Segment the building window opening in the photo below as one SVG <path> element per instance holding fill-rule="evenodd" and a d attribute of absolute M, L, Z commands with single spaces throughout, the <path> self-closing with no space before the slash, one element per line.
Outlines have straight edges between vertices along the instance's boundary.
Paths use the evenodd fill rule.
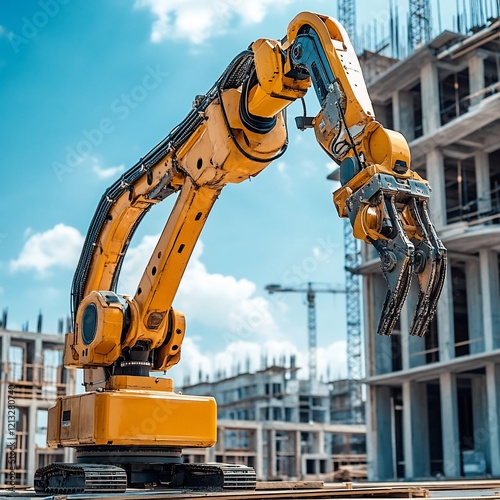
<path fill-rule="evenodd" d="M 460 160 L 446 157 L 444 163 L 446 190 L 446 198 L 447 220 L 448 224 L 456 222 L 477 220 L 480 215 L 478 205 L 475 166 L 473 159 Z"/>
<path fill-rule="evenodd" d="M 403 437 L 403 412 L 402 389 L 398 387 L 392 390 L 392 395 L 391 400 L 393 416 L 392 434 L 393 438 L 393 456 L 395 460 L 394 465 L 394 474 L 396 478 L 405 478 L 404 446 Z"/>
<path fill-rule="evenodd" d="M 422 136 L 423 134 L 422 108 L 421 89 L 420 83 L 413 87 L 410 91 L 413 95 L 413 113 L 414 131 L 414 135 L 412 139 L 415 139 Z"/>
<path fill-rule="evenodd" d="M 485 90 L 484 97 L 494 94 L 500 91 L 500 85 L 498 85 L 500 78 L 500 57 L 498 53 L 493 56 L 487 57 L 484 61 Z"/>
<path fill-rule="evenodd" d="M 442 430 L 441 413 L 441 401 L 439 381 L 433 381 L 426 384 L 427 400 L 427 413 L 429 425 L 428 428 L 428 432 L 430 459 L 430 469 L 431 477 L 444 474 L 443 465 Z"/>
<path fill-rule="evenodd" d="M 451 269 L 453 300 L 454 330 L 455 338 L 455 356 L 458 357 L 470 354 L 470 345 L 468 319 L 467 301 L 466 278 L 464 266 L 454 265 Z"/>
<path fill-rule="evenodd" d="M 306 462 L 306 474 L 312 475 L 310 474 L 316 474 L 316 464 L 314 459 L 307 459 Z"/>
<path fill-rule="evenodd" d="M 320 474 L 326 474 L 327 471 L 326 466 L 326 460 L 321 460 L 323 459 L 319 460 L 319 469 Z"/>
<path fill-rule="evenodd" d="M 498 149 L 489 154 L 490 187 L 491 217 L 492 215 L 491 221 L 497 224 L 500 220 L 499 213 L 500 215 L 500 149 Z"/>
<path fill-rule="evenodd" d="M 424 336 L 426 356 L 426 364 L 432 363 L 439 362 L 439 343 L 438 334 L 437 319 L 435 316 L 430 324 L 428 329 Z"/>
<path fill-rule="evenodd" d="M 14 382 L 21 381 L 25 380 L 25 376 L 24 372 L 25 366 L 25 351 L 23 347 L 14 345 L 11 345 L 9 349 L 9 381 Z"/>
<path fill-rule="evenodd" d="M 46 438 L 47 434 L 48 412 L 47 410 L 37 410 L 36 419 L 35 446 L 41 448 L 46 448 L 47 446 Z"/>
<path fill-rule="evenodd" d="M 460 451 L 469 450 L 474 450 L 474 435 L 473 412 L 472 389 L 471 380 L 468 378 L 457 377 L 457 395 L 458 417 L 460 440 Z"/>
<path fill-rule="evenodd" d="M 402 370 L 402 355 L 401 332 L 401 326 L 400 318 L 398 318 L 391 336 L 390 337 L 391 347 L 391 351 L 392 371 L 397 371 Z"/>
<path fill-rule="evenodd" d="M 441 125 L 444 125 L 468 111 L 469 105 L 469 72 L 467 68 L 459 72 L 448 74 L 443 78 L 440 78 L 439 90 L 440 98 L 440 105 Z"/>

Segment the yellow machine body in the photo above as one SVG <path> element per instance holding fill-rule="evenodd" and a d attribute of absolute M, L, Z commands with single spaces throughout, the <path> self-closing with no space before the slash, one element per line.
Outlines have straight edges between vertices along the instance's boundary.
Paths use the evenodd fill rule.
<path fill-rule="evenodd" d="M 95 391 L 59 399 L 54 407 L 49 409 L 48 442 L 49 447 L 72 446 L 76 447 L 109 445 L 116 446 L 160 446 L 177 448 L 192 447 L 212 447 L 216 441 L 216 401 L 210 397 L 186 396 L 172 392 L 172 379 L 160 379 L 139 377 L 119 376 L 114 379 L 114 389 L 109 391 Z M 135 386 L 148 388 L 130 389 Z"/>

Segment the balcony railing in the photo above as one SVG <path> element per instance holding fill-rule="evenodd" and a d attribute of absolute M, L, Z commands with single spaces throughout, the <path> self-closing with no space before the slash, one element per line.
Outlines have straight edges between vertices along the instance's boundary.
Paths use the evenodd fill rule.
<path fill-rule="evenodd" d="M 26 399 L 53 400 L 66 394 L 65 370 L 63 366 L 54 366 L 24 363 L 6 363 L 7 383 L 13 387 L 13 396 L 20 399 Z"/>
<path fill-rule="evenodd" d="M 447 209 L 447 220 L 448 224 L 459 222 L 467 222 L 472 225 L 485 223 L 496 224 L 500 223 L 500 185 L 490 191 L 488 195 L 471 201 L 465 204 L 452 207 Z"/>

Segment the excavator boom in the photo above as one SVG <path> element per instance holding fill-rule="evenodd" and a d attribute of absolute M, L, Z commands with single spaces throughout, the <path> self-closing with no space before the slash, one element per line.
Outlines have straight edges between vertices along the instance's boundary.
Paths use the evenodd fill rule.
<path fill-rule="evenodd" d="M 182 464 L 181 448 L 214 446 L 216 438 L 216 404 L 212 398 L 197 398 L 174 393 L 172 380 L 149 377 L 150 371 L 166 371 L 179 361 L 185 330 L 185 316 L 171 307 L 179 284 L 211 208 L 227 184 L 242 182 L 256 175 L 284 153 L 288 144 L 285 111 L 290 103 L 303 97 L 312 85 L 321 109 L 315 117 L 300 116 L 297 122 L 300 129 L 313 128 L 319 145 L 340 167 L 341 188 L 334 193 L 334 202 L 341 217 L 349 217 L 354 236 L 374 246 L 378 253 L 388 288 L 377 333 L 390 335 L 416 274 L 419 286 L 417 309 L 410 334 L 423 336 L 435 312 L 446 272 L 446 252 L 429 217 L 429 184 L 410 168 L 409 146 L 401 134 L 386 129 L 376 121 L 356 54 L 343 27 L 332 18 L 304 11 L 293 19 L 283 40 L 259 39 L 234 59 L 206 94 L 197 96 L 187 117 L 104 193 L 91 222 L 72 284 L 73 331 L 66 335 L 64 365 L 84 369 L 85 394 L 61 398 L 49 413 L 48 442 L 51 447 L 75 446 L 80 467 L 74 464 L 52 465 L 36 473 L 39 491 L 66 491 L 74 487 L 82 491 L 99 476 L 109 489 L 124 482 L 118 466 L 126 472 L 128 484 L 175 483 L 177 477 L 202 477 L 202 483 L 210 486 L 212 477 L 218 476 L 219 487 L 231 488 L 230 476 L 238 477 L 242 488 L 256 483 L 250 468 Z M 177 200 L 133 297 L 117 294 L 116 288 L 123 259 L 134 232 L 150 208 L 176 192 Z"/>

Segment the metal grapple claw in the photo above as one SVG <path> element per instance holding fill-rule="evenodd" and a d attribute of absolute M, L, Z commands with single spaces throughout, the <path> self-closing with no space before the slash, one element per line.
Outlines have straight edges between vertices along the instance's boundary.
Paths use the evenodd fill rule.
<path fill-rule="evenodd" d="M 420 208 L 422 228 L 425 230 L 427 243 L 432 249 L 431 258 L 424 263 L 423 268 L 420 273 L 418 273 L 420 289 L 419 298 L 423 296 L 422 314 L 419 308 L 418 303 L 415 315 L 410 331 L 410 335 L 417 335 L 421 337 L 425 334 L 436 312 L 437 304 L 442 291 L 446 274 L 446 266 L 447 262 L 446 253 L 446 249 L 438 236 L 435 228 L 431 221 L 426 200 L 421 200 L 419 204 Z M 425 279 L 428 274 L 430 279 Z"/>
<path fill-rule="evenodd" d="M 428 328 L 435 312 L 444 281 L 446 270 L 446 250 L 438 237 L 429 215 L 427 204 L 429 189 L 426 183 L 410 179 L 401 181 L 390 175 L 377 173 L 363 187 L 352 194 L 348 200 L 347 211 L 353 227 L 357 225 L 362 227 L 367 239 L 373 244 L 381 259 L 381 267 L 388 286 L 383 305 L 377 333 L 390 336 L 410 289 L 412 275 L 417 274 L 419 290 L 415 315 L 410 328 L 410 335 L 422 336 Z"/>
<path fill-rule="evenodd" d="M 416 251 L 414 271 L 417 275 L 420 289 L 414 318 L 410 330 L 410 335 L 423 336 L 427 330 L 434 316 L 445 279 L 447 262 L 446 249 L 439 238 L 431 221 L 427 206 L 427 201 L 422 199 L 413 199 L 412 204 L 412 214 L 421 230 L 422 239 L 419 243 Z"/>
<path fill-rule="evenodd" d="M 381 259 L 381 267 L 388 286 L 377 330 L 377 334 L 390 335 L 398 318 L 409 291 L 411 280 L 414 255 L 414 246 L 406 235 L 396 207 L 394 196 L 384 196 L 384 204 L 392 226 L 391 238 L 374 240 L 372 242 Z"/>

